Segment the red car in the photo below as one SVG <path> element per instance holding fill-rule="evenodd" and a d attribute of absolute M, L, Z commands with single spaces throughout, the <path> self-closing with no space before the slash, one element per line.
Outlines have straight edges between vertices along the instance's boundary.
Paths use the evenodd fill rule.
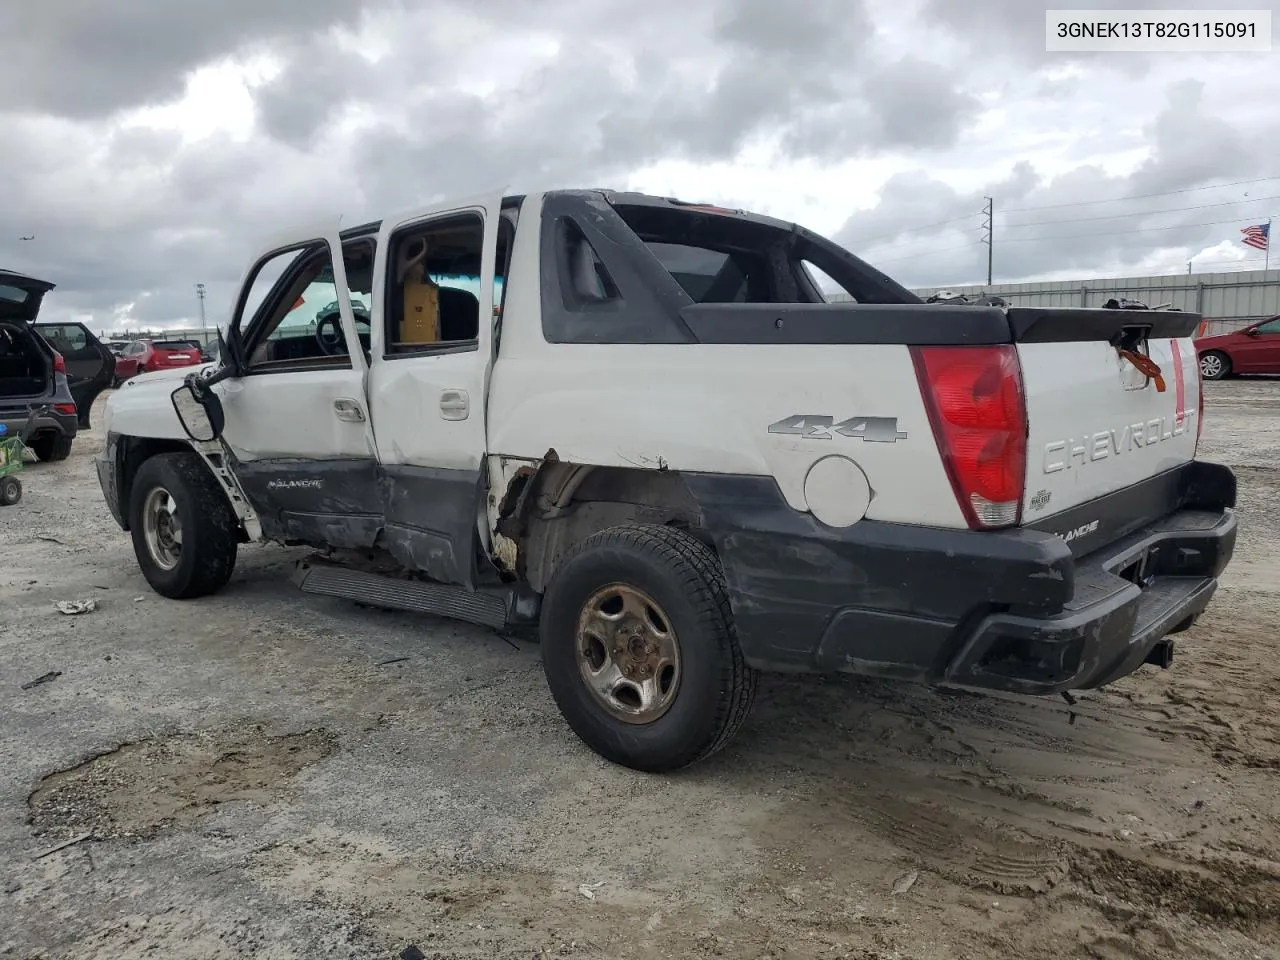
<path fill-rule="evenodd" d="M 136 340 L 127 346 L 117 355 L 115 363 L 115 377 L 117 384 L 140 373 L 202 364 L 201 349 L 194 341 L 180 340 Z"/>
<path fill-rule="evenodd" d="M 1230 333 L 1195 340 L 1203 379 L 1218 380 L 1233 374 L 1280 374 L 1280 314 Z"/>

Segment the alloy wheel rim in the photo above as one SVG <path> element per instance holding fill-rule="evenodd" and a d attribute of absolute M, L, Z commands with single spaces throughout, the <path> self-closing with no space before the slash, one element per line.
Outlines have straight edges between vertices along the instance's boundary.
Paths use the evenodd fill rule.
<path fill-rule="evenodd" d="M 582 606 L 575 637 L 575 651 L 582 680 L 596 701 L 612 716 L 626 723 L 645 724 L 654 722 L 668 711 L 676 698 L 681 678 L 681 659 L 678 638 L 666 613 L 652 597 L 635 587 L 625 584 L 612 584 L 594 592 Z"/>

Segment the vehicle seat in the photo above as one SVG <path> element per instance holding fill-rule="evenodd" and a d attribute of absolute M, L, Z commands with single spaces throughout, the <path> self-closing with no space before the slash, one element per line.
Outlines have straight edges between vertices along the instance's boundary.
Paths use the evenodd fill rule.
<path fill-rule="evenodd" d="M 480 308 L 478 298 L 468 291 L 443 286 L 438 289 L 439 298 L 440 340 L 447 342 L 473 340 L 478 338 Z"/>

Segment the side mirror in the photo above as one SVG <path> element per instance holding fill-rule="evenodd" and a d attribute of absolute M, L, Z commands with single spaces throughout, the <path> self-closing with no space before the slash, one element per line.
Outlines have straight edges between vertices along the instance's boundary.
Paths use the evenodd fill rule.
<path fill-rule="evenodd" d="M 1242 331 L 1246 335 L 1250 337 L 1255 337 L 1259 335 L 1259 330 L 1256 327 L 1252 328 L 1248 328 Z"/>
<path fill-rule="evenodd" d="M 189 378 L 171 394 L 171 398 L 176 414 L 184 430 L 193 441 L 200 442 L 212 442 L 220 437 L 225 423 L 223 410 L 219 398 L 211 390 L 198 388 L 193 378 Z"/>

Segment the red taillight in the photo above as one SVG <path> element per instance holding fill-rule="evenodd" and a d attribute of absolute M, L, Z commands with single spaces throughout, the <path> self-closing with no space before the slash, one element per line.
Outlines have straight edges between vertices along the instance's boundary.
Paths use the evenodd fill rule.
<path fill-rule="evenodd" d="M 75 416 L 77 413 L 77 406 L 73 403 L 59 403 L 54 404 L 54 408 L 57 413 L 70 416 Z"/>
<path fill-rule="evenodd" d="M 1027 418 L 1018 357 L 1014 345 L 912 347 L 917 377 L 938 447 L 962 511 L 971 529 L 987 529 L 1018 524 L 1025 481 L 1027 433 Z"/>
<path fill-rule="evenodd" d="M 65 361 L 61 353 L 54 351 L 54 367 L 55 373 L 66 373 Z"/>

